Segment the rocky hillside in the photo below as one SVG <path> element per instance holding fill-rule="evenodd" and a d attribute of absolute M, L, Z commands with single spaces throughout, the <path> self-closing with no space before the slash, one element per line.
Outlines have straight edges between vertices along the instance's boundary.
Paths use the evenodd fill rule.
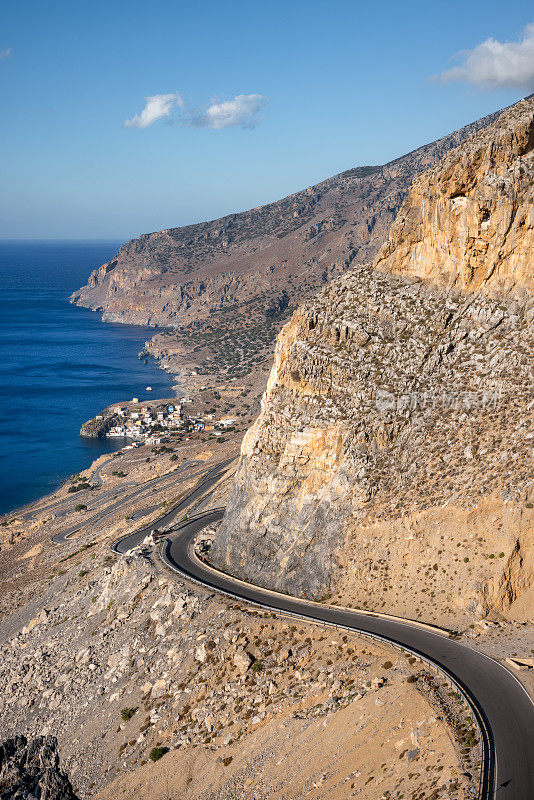
<path fill-rule="evenodd" d="M 447 152 L 474 132 L 490 124 L 499 115 L 493 114 L 383 166 L 357 167 L 274 203 L 210 222 L 145 234 L 121 247 L 115 258 L 92 273 L 87 285 L 73 295 L 73 303 L 102 311 L 105 320 L 171 327 L 183 325 L 194 319 L 205 319 L 215 313 L 246 302 L 247 315 L 271 316 L 347 269 L 351 262 L 369 261 L 383 242 L 415 175 L 433 165 Z"/>
<path fill-rule="evenodd" d="M 533 243 L 534 97 L 520 103 L 417 179 L 373 268 L 360 265 L 303 304 L 279 336 L 274 363 L 259 418 L 246 435 L 232 497 L 214 551 L 214 561 L 252 581 L 301 594 L 318 596 L 327 591 L 338 601 L 453 625 L 497 613 L 521 619 L 531 617 L 534 576 L 532 457 L 534 440 L 532 367 L 534 351 Z"/>
<path fill-rule="evenodd" d="M 364 798 L 379 793 L 434 796 L 438 800 L 466 800 L 472 795 L 479 752 L 471 720 L 447 689 L 418 660 L 353 635 L 344 635 L 247 609 L 220 596 L 197 590 L 159 571 L 153 543 L 146 542 L 126 556 L 112 556 L 106 544 L 85 538 L 56 553 L 61 569 L 33 591 L 32 601 L 0 620 L 0 681 L 2 688 L 0 735 L 12 738 L 0 748 L 0 796 L 8 800 L 76 800 L 65 775 L 59 771 L 54 734 L 59 738 L 62 760 L 80 797 L 116 798 L 222 800 L 238 796 L 340 800 L 356 786 Z M 17 734 L 22 730 L 36 739 L 30 744 Z"/>

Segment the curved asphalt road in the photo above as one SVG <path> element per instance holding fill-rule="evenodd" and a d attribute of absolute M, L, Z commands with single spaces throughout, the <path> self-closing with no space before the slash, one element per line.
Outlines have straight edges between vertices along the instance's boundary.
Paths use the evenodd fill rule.
<path fill-rule="evenodd" d="M 101 474 L 102 469 L 110 464 L 114 460 L 122 455 L 119 450 L 119 452 L 113 453 L 111 457 L 104 462 L 98 467 L 97 467 L 93 473 L 89 478 L 89 481 L 95 486 L 102 486 L 103 480 Z"/>
<path fill-rule="evenodd" d="M 241 599 L 312 619 L 382 636 L 395 643 L 427 657 L 455 678 L 471 701 L 484 721 L 489 733 L 488 747 L 490 754 L 481 797 L 499 800 L 534 800 L 534 704 L 521 684 L 507 669 L 491 658 L 444 636 L 405 623 L 383 619 L 312 603 L 241 582 L 202 563 L 193 553 L 193 538 L 205 526 L 222 518 L 224 512 L 207 512 L 203 516 L 181 526 L 177 534 L 166 540 L 162 557 L 167 566 L 215 590 L 221 590 Z"/>
<path fill-rule="evenodd" d="M 79 502 L 78 498 L 82 498 L 90 494 L 91 490 L 89 489 L 77 493 L 77 498 L 68 498 L 59 501 L 55 501 L 49 505 L 33 510 L 27 512 L 22 515 L 22 519 L 27 520 L 32 518 L 37 515 L 50 510 L 54 510 L 71 501 Z M 104 484 L 101 474 L 101 470 L 109 464 L 115 459 L 121 455 L 120 452 L 117 452 L 99 466 L 95 470 L 87 480 L 94 487 L 100 487 Z M 58 516 L 62 514 L 69 513 L 67 512 L 59 512 Z M 129 485 L 134 485 L 130 483 Z"/>
<path fill-rule="evenodd" d="M 106 492 L 98 492 L 96 498 L 99 502 L 127 487 L 139 487 L 137 491 L 123 499 L 123 503 L 128 502 L 150 488 L 163 481 L 170 476 L 174 477 L 185 470 L 201 463 L 195 460 L 187 460 L 171 473 L 153 479 L 142 484 L 132 481 L 122 483 L 120 487 L 116 487 Z M 91 496 L 92 489 L 81 491 L 70 497 L 55 501 L 48 505 L 27 512 L 22 515 L 22 519 L 27 520 L 45 512 L 53 511 L 57 517 L 66 516 L 74 511 L 74 506 L 84 499 Z M 123 457 L 120 450 L 99 466 L 87 480 L 92 483 L 93 488 L 100 488 L 103 484 L 103 479 L 101 475 L 101 470 L 110 464 L 114 459 Z M 82 526 L 91 522 L 91 520 L 87 520 L 59 536 L 58 542 L 65 541 L 68 537 Z M 149 508 L 135 513 L 131 519 L 135 519 L 147 515 L 159 506 L 153 506 Z M 110 510 L 116 510 L 116 505 Z M 144 457 L 138 460 L 145 460 Z"/>
<path fill-rule="evenodd" d="M 162 526 L 167 526 L 181 513 L 195 501 L 211 489 L 220 478 L 226 468 L 234 459 L 232 458 L 220 463 L 207 472 L 204 480 L 176 505 L 159 518 L 135 532 L 119 540 L 112 545 L 112 550 L 117 553 L 124 554 L 134 547 L 138 546 L 155 528 Z"/>

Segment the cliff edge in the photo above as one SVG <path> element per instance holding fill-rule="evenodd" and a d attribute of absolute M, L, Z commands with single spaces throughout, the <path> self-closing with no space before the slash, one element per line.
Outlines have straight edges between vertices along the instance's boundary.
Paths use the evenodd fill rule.
<path fill-rule="evenodd" d="M 495 614 L 517 619 L 531 618 L 534 577 L 534 531 L 532 486 L 534 313 L 533 280 L 533 139 L 534 98 L 527 98 L 448 155 L 438 166 L 417 178 L 374 265 L 357 267 L 303 304 L 279 335 L 261 414 L 245 438 L 233 492 L 213 553 L 214 562 L 249 580 L 308 597 L 332 594 L 336 601 L 454 626 Z"/>
<path fill-rule="evenodd" d="M 123 245 L 112 260 L 93 271 L 86 285 L 71 295 L 72 303 L 102 312 L 104 320 L 179 329 L 198 323 L 213 326 L 219 324 L 247 326 L 272 317 L 297 303 L 348 269 L 350 264 L 372 260 L 383 242 L 415 175 L 429 168 L 451 149 L 475 132 L 484 128 L 499 116 L 497 112 L 384 165 L 355 167 L 273 203 L 212 221 L 145 234 Z"/>
<path fill-rule="evenodd" d="M 505 292 L 522 288 L 534 292 L 534 186 L 533 175 L 534 141 L 534 94 L 506 111 L 500 119 L 467 141 L 462 147 L 446 156 L 439 165 L 415 178 L 411 188 L 390 231 L 388 242 L 380 249 L 375 266 L 384 270 L 432 280 L 441 285 L 459 287 L 462 291 Z"/>

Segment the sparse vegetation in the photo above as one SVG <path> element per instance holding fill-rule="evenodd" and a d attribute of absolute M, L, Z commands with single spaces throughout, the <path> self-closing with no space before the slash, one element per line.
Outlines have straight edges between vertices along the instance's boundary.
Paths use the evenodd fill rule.
<path fill-rule="evenodd" d="M 73 493 L 86 490 L 89 490 L 93 488 L 89 483 L 83 482 L 85 483 L 80 483 L 76 485 L 72 485 L 67 489 L 68 493 Z"/>
<path fill-rule="evenodd" d="M 155 762 L 162 758 L 168 751 L 167 747 L 158 746 L 153 748 L 152 748 L 149 754 L 149 757 L 151 761 Z"/>

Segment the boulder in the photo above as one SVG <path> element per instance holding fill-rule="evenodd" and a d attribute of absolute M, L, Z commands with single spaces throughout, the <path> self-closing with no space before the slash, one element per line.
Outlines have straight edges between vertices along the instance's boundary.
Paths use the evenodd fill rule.
<path fill-rule="evenodd" d="M 238 672 L 242 675 L 246 674 L 252 663 L 253 659 L 246 651 L 242 650 L 236 652 L 233 656 L 233 662 Z"/>

